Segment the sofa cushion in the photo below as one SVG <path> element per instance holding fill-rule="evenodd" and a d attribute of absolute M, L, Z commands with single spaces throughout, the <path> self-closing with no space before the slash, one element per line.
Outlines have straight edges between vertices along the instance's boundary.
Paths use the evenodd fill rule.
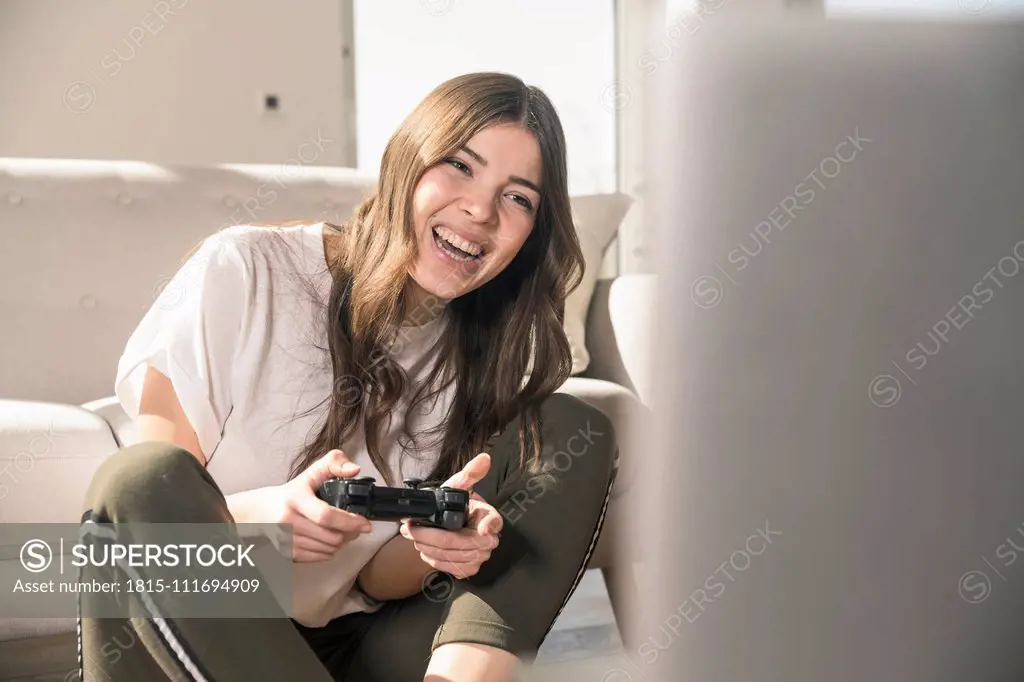
<path fill-rule="evenodd" d="M 572 351 L 572 374 L 577 375 L 586 370 L 590 362 L 586 333 L 587 317 L 593 292 L 607 248 L 614 239 L 623 220 L 633 202 L 630 196 L 618 193 L 572 197 L 572 210 L 579 240 L 585 259 L 585 270 L 580 285 L 566 298 L 564 326 Z"/>
<path fill-rule="evenodd" d="M 645 463 L 644 434 L 652 428 L 653 411 L 639 401 L 635 394 L 621 385 L 607 381 L 581 377 L 570 377 L 559 390 L 574 395 L 602 411 L 613 423 L 619 448 L 619 467 L 602 533 L 588 566 L 592 568 L 607 568 L 613 565 L 614 553 L 628 553 L 637 527 L 636 509 L 641 506 L 635 501 L 643 492 L 637 482 L 641 474 L 641 468 Z"/>
<path fill-rule="evenodd" d="M 81 517 L 86 487 L 103 460 L 117 449 L 117 443 L 106 421 L 97 414 L 77 406 L 52 403 L 0 400 L 0 523 L 78 523 Z M 75 632 L 75 618 L 15 619 L 0 617 L 0 641 L 71 632 Z M 18 553 L 16 547 L 12 551 L 4 551 L 0 559 L 6 562 L 19 562 Z"/>
<path fill-rule="evenodd" d="M 596 284 L 587 320 L 587 343 L 591 361 L 583 377 L 601 379 L 622 385 L 634 391 L 644 404 L 653 407 L 651 368 L 656 349 L 656 343 L 653 314 L 657 292 L 657 279 L 655 274 L 628 274 L 612 279 L 600 279 Z"/>
<path fill-rule="evenodd" d="M 124 447 L 134 444 L 137 440 L 135 422 L 127 415 L 116 396 L 109 396 L 82 405 L 83 408 L 97 414 L 105 420 L 111 429 L 119 447 Z"/>
<path fill-rule="evenodd" d="M 103 460 L 117 450 L 117 443 L 106 421 L 96 414 L 77 406 L 39 402 L 0 400 L 0 523 L 79 523 L 86 485 Z"/>
<path fill-rule="evenodd" d="M 642 453 L 634 452 L 630 444 L 635 441 L 652 412 L 641 403 L 635 394 L 621 385 L 602 380 L 579 377 L 570 377 L 557 391 L 571 394 L 603 412 L 611 421 L 615 429 L 617 442 L 620 448 L 619 467 L 615 486 L 612 492 L 613 500 L 623 495 L 632 485 L 636 477 L 638 464 L 641 460 Z"/>

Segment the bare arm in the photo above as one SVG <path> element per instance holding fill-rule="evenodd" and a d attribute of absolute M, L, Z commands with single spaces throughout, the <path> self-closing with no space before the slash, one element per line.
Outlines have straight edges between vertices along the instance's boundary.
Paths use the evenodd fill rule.
<path fill-rule="evenodd" d="M 136 427 L 139 441 L 156 441 L 174 443 L 189 452 L 206 468 L 206 454 L 202 451 L 195 431 L 184 413 L 170 379 L 150 366 L 146 370 Z M 256 514 L 258 489 L 225 496 L 228 508 L 237 523 L 259 520 Z"/>
<path fill-rule="evenodd" d="M 434 569 L 423 561 L 413 542 L 400 535 L 396 535 L 381 548 L 359 574 L 359 583 L 365 593 L 370 597 L 380 601 L 401 599 L 414 595 L 422 589 L 424 580 Z"/>
<path fill-rule="evenodd" d="M 136 424 L 139 441 L 156 441 L 173 443 L 190 452 L 205 467 L 207 458 L 202 451 L 195 431 L 184 413 L 170 379 L 152 367 L 147 366 Z"/>

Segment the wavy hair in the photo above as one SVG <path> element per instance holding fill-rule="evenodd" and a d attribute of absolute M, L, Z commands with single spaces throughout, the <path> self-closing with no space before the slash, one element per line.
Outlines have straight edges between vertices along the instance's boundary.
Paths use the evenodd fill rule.
<path fill-rule="evenodd" d="M 333 280 L 326 305 L 328 352 L 335 382 L 322 425 L 293 460 L 292 478 L 329 450 L 341 446 L 362 420 L 370 459 L 391 486 L 395 484 L 379 445 L 381 429 L 390 425 L 390 414 L 402 398 L 409 401 L 401 433 L 415 441 L 408 421 L 419 405 L 455 383 L 454 397 L 437 430 L 442 436 L 440 454 L 428 480 L 437 484 L 459 471 L 514 419 L 519 418 L 520 467 L 533 471 L 540 455 L 540 404 L 571 375 L 570 344 L 563 329 L 565 300 L 583 279 L 584 259 L 573 222 L 568 191 L 564 133 L 552 103 L 544 93 L 511 75 L 491 72 L 461 75 L 436 86 L 400 125 L 385 147 L 376 186 L 345 223 L 337 227 L 339 249 L 329 264 Z M 454 153 L 485 127 L 508 123 L 519 124 L 537 139 L 542 160 L 541 197 L 531 234 L 506 268 L 486 284 L 446 303 L 443 312 L 449 319 L 434 348 L 438 357 L 426 380 L 415 387 L 390 353 L 410 310 L 408 294 L 417 248 L 412 208 L 413 191 L 425 171 Z"/>

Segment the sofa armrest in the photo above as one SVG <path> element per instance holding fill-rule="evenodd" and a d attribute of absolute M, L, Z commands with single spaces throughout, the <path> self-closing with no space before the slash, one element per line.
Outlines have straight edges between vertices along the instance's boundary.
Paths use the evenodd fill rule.
<path fill-rule="evenodd" d="M 102 461 L 118 449 L 117 443 L 109 426 L 103 418 L 81 407 L 57 403 L 11 400 L 0 400 L 0 523 L 76 523 L 80 521 L 86 489 Z"/>
<path fill-rule="evenodd" d="M 591 359 L 590 365 L 580 376 L 584 378 L 601 379 L 622 385 L 633 391 L 645 405 L 651 405 L 651 370 L 654 346 L 653 333 L 653 315 L 656 293 L 656 274 L 627 274 L 615 278 L 598 280 L 592 297 L 587 319 L 586 340 Z"/>
<path fill-rule="evenodd" d="M 125 412 L 116 396 L 110 396 L 83 404 L 82 407 L 100 416 L 107 422 L 111 429 L 119 447 L 125 447 L 137 443 L 137 436 L 135 423 Z"/>

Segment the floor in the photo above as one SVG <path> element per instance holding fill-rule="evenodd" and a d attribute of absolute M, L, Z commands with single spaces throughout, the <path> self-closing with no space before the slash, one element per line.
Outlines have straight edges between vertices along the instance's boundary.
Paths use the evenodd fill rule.
<path fill-rule="evenodd" d="M 575 671 L 592 668 L 607 671 L 607 660 L 622 658 L 623 648 L 614 617 L 603 577 L 599 570 L 591 569 L 586 572 L 580 584 L 555 623 L 540 650 L 533 666 L 537 675 L 531 675 L 528 679 L 544 679 L 540 675 L 547 671 L 553 672 L 571 669 Z M 603 679 L 599 672 L 594 682 Z M 583 679 L 575 674 L 572 679 Z M 571 666 L 560 665 L 572 662 Z"/>
<path fill-rule="evenodd" d="M 523 669 L 516 682 L 654 682 L 654 672 L 624 649 L 614 618 L 603 577 L 599 570 L 589 570 L 555 624 L 541 648 L 534 664 Z"/>

